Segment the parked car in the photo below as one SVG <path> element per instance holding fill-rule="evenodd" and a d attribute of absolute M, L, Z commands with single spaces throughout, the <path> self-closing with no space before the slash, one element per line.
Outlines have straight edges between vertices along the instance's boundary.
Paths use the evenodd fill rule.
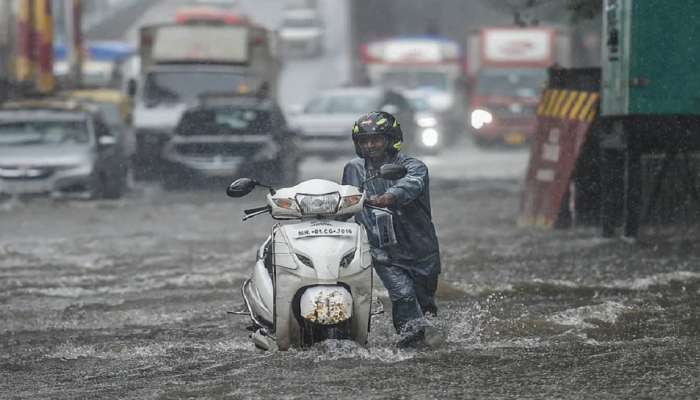
<path fill-rule="evenodd" d="M 133 130 L 131 125 L 132 111 L 132 103 L 130 97 L 123 92 L 116 89 L 96 88 L 94 89 L 83 89 L 66 91 L 63 95 L 70 99 L 93 104 L 100 110 L 105 122 L 114 133 L 117 138 L 118 143 L 123 149 L 128 158 L 134 156 L 136 144 Z"/>
<path fill-rule="evenodd" d="M 288 9 L 284 11 L 281 25 L 279 29 L 279 35 L 285 55 L 293 56 L 298 54 L 306 56 L 321 56 L 324 51 L 324 27 L 320 16 L 317 10 L 312 8 L 304 9 Z"/>
<path fill-rule="evenodd" d="M 120 198 L 124 192 L 128 167 L 127 159 L 115 136 L 96 107 L 71 101 L 59 99 L 26 101 L 7 103 L 0 106 L 0 193 L 7 195 L 31 195 L 48 194 L 54 197 L 107 198 Z"/>
<path fill-rule="evenodd" d="M 175 129 L 174 136 L 164 147 L 163 158 L 167 163 L 164 174 L 164 184 L 166 188 L 177 188 L 187 183 L 210 178 L 224 178 L 228 180 L 240 176 L 252 177 L 267 183 L 296 184 L 299 158 L 296 143 L 296 133 L 289 128 L 278 104 L 273 100 L 268 98 L 262 99 L 256 96 L 226 95 L 202 96 L 200 104 L 185 111 Z"/>
<path fill-rule="evenodd" d="M 404 145 L 406 150 L 414 147 L 416 130 L 414 120 L 414 112 L 407 99 L 398 92 L 388 89 L 377 87 L 343 87 L 324 91 L 313 97 L 303 106 L 291 110 L 290 124 L 299 132 L 300 143 L 302 147 L 304 156 L 321 156 L 325 158 L 354 155 L 354 149 L 350 134 L 353 123 L 362 115 L 371 111 L 382 110 L 389 112 L 395 115 L 401 124 L 404 135 Z"/>

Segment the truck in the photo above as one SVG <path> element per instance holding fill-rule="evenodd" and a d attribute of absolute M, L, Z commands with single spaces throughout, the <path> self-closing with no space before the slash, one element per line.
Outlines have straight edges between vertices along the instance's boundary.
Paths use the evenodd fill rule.
<path fill-rule="evenodd" d="M 468 110 L 470 131 L 477 145 L 505 144 L 510 145 L 523 145 L 531 140 L 536 124 L 536 111 L 540 94 L 545 85 L 547 77 L 547 68 L 554 66 L 569 67 L 571 63 L 571 42 L 569 33 L 565 30 L 554 27 L 485 27 L 470 33 L 467 38 Z"/>
<path fill-rule="evenodd" d="M 435 115 L 435 123 L 443 128 L 442 135 L 445 143 L 453 142 L 465 129 L 466 121 L 464 117 L 465 99 L 464 95 L 465 79 L 460 45 L 456 41 L 436 36 L 417 36 L 413 37 L 397 37 L 368 42 L 361 47 L 361 59 L 365 69 L 364 73 L 369 84 L 402 91 L 409 98 L 423 98 L 427 104 L 426 110 Z M 416 121 L 421 128 L 434 128 L 434 126 L 422 126 L 422 122 Z"/>
<path fill-rule="evenodd" d="M 144 26 L 140 29 L 139 42 L 139 77 L 129 85 L 128 90 L 134 99 L 133 122 L 136 140 L 136 151 L 133 158 L 135 177 L 139 179 L 157 178 L 166 163 L 162 162 L 161 154 L 183 112 L 199 102 L 199 97 L 211 92 L 248 94 L 256 92 L 275 97 L 277 91 L 279 66 L 274 51 L 274 34 L 266 29 L 251 22 L 246 18 L 232 19 L 227 11 L 218 19 L 210 14 L 203 18 L 179 14 L 176 22 Z"/>

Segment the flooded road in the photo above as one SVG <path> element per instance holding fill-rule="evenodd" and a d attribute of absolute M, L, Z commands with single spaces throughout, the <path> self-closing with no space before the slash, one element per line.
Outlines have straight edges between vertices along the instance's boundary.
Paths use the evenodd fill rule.
<path fill-rule="evenodd" d="M 699 375 L 700 343 L 700 254 L 697 229 L 690 227 L 648 230 L 637 245 L 599 238 L 588 228 L 550 232 L 515 228 L 520 185 L 515 179 L 458 181 L 436 178 L 433 184 L 433 209 L 441 245 L 444 269 L 439 295 L 440 315 L 432 322 L 446 333 L 446 342 L 440 348 L 417 351 L 397 350 L 389 314 L 374 317 L 367 348 L 344 342 L 328 342 L 306 351 L 261 352 L 247 339 L 246 318 L 225 314 L 241 305 L 239 287 L 252 267 L 256 244 L 264 238 L 270 222 L 265 216 L 241 224 L 241 209 L 259 204 L 253 195 L 241 202 L 226 198 L 222 190 L 167 193 L 145 185 L 121 201 L 3 203 L 0 220 L 0 398 L 117 398 L 414 398 L 696 398 L 700 393 Z M 376 287 L 375 292 L 388 305 L 385 290 Z"/>
<path fill-rule="evenodd" d="M 584 399 L 619 398 L 642 399 L 700 399 L 700 231 L 696 225 L 645 230 L 636 245 L 598 238 L 594 229 L 582 227 L 566 231 L 545 231 L 516 227 L 521 183 L 527 160 L 527 151 L 480 150 L 467 143 L 425 160 L 431 169 L 433 214 L 441 246 L 443 269 L 438 295 L 439 315 L 431 322 L 447 336 L 441 347 L 418 351 L 398 350 L 389 313 L 373 317 L 367 347 L 332 340 L 305 351 L 261 352 L 248 340 L 247 318 L 226 314 L 241 307 L 240 287 L 251 271 L 257 247 L 268 234 L 271 221 L 265 215 L 242 224 L 242 209 L 262 205 L 262 191 L 237 202 L 224 196 L 224 188 L 166 193 L 155 184 L 142 184 L 119 201 L 0 201 L 0 399 L 74 399 L 79 398 L 150 399 L 200 398 L 267 399 L 476 399 L 521 398 Z M 303 102 L 317 90 L 342 84 L 348 78 L 350 50 L 345 24 L 328 24 L 327 54 L 317 62 L 291 61 L 284 66 L 280 93 L 285 107 Z M 177 7 L 190 1 L 160 1 L 135 22 L 127 37 L 134 38 L 139 24 L 172 18 Z M 344 161 L 311 160 L 302 165 L 302 177 L 338 179 Z M 277 24 L 280 6 L 276 1 L 240 1 L 243 8 L 265 23 Z M 327 21 L 340 20 L 345 9 L 328 0 L 321 2 Z M 386 290 L 375 286 L 375 293 L 390 310 Z"/>

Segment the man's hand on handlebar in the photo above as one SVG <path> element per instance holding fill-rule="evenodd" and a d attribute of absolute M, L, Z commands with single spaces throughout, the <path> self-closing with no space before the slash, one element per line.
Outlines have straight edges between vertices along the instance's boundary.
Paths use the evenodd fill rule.
<path fill-rule="evenodd" d="M 396 204 L 396 198 L 393 194 L 389 193 L 385 193 L 379 196 L 372 196 L 366 200 L 366 203 L 371 206 L 382 208 L 387 208 Z"/>

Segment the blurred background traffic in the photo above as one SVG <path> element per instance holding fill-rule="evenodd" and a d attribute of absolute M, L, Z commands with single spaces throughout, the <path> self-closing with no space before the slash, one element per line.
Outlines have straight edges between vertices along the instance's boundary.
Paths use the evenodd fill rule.
<path fill-rule="evenodd" d="M 551 66 L 576 67 L 600 64 L 600 18 L 578 2 L 496 1 L 248 0 L 98 1 L 18 0 L 3 2 L 0 11 L 0 73 L 3 101 L 0 131 L 0 191 L 7 195 L 49 194 L 54 197 L 115 198 L 142 184 L 177 189 L 211 181 L 227 181 L 243 175 L 279 183 L 291 183 L 308 176 L 337 179 L 342 163 L 354 154 L 348 130 L 359 114 L 380 109 L 396 114 L 405 131 L 405 152 L 426 157 L 432 168 L 450 178 L 461 178 L 459 171 L 486 177 L 503 174 L 516 178 L 525 172 L 526 152 L 535 128 L 537 104 Z"/>
<path fill-rule="evenodd" d="M 700 368 L 700 251 L 698 239 L 700 149 L 697 65 L 700 60 L 700 1 L 689 0 L 3 0 L 0 9 L 0 397 L 25 398 L 357 398 L 495 398 L 698 398 L 697 372 Z M 343 166 L 354 154 L 350 127 L 361 114 L 377 108 L 395 113 L 403 127 L 406 153 L 417 156 L 429 166 L 432 216 L 439 237 L 442 266 L 437 324 L 448 334 L 443 348 L 413 353 L 394 349 L 394 329 L 388 315 L 373 317 L 368 347 L 341 345 L 261 355 L 248 340 L 248 320 L 226 314 L 241 305 L 240 288 L 258 257 L 257 248 L 270 234 L 269 219 L 240 220 L 244 210 L 260 206 L 263 193 L 232 201 L 223 190 L 235 177 L 255 177 L 277 187 L 313 178 L 340 180 Z M 374 290 L 389 312 L 389 300 L 377 277 Z"/>

